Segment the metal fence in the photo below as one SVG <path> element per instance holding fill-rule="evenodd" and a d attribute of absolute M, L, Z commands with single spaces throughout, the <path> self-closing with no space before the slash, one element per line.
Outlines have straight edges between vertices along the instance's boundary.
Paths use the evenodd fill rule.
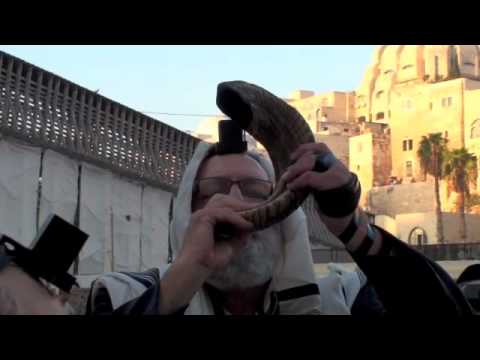
<path fill-rule="evenodd" d="M 415 246 L 409 245 L 413 248 L 422 253 L 429 258 L 435 261 L 454 260 L 476 260 L 480 259 L 480 243 L 455 243 L 453 244 L 441 244 L 431 245 Z M 342 249 L 313 249 L 312 252 L 313 258 L 315 263 L 327 263 L 332 262 L 345 263 L 354 262 L 346 250 Z"/>
<path fill-rule="evenodd" d="M 25 141 L 30 144 L 47 148 L 93 163 L 116 172 L 167 190 L 174 192 L 199 140 L 192 136 L 100 95 L 6 53 L 0 51 L 0 132 Z"/>

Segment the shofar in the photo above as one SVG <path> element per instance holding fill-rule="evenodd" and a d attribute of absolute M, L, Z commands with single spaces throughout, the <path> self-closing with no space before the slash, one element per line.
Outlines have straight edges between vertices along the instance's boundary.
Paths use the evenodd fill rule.
<path fill-rule="evenodd" d="M 299 207 L 308 195 L 308 191 L 291 191 L 285 187 L 285 182 L 278 181 L 290 163 L 290 155 L 302 144 L 314 142 L 314 136 L 308 124 L 298 111 L 279 98 L 262 88 L 258 86 L 241 81 L 219 83 L 217 91 L 217 106 L 243 129 L 251 135 L 265 147 L 272 161 L 277 181 L 273 193 L 267 201 L 251 209 L 242 211 L 241 215 L 253 224 L 256 230 L 264 229 L 284 219 Z"/>

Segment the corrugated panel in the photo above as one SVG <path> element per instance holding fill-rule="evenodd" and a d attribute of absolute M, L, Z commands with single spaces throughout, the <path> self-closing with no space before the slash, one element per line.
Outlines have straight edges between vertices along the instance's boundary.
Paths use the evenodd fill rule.
<path fill-rule="evenodd" d="M 77 207 L 78 191 L 78 166 L 77 162 L 69 158 L 55 152 L 47 150 L 44 155 L 43 159 L 42 184 L 42 188 L 40 200 L 40 209 L 39 224 L 42 224 L 49 214 L 54 213 L 58 215 L 73 224 Z"/>
<path fill-rule="evenodd" d="M 141 266 L 142 270 L 166 264 L 168 259 L 168 244 L 169 222 L 169 207 L 172 194 L 167 192 L 147 186 L 144 188 L 142 200 L 142 215 L 141 238 Z"/>
<path fill-rule="evenodd" d="M 40 161 L 41 153 L 40 149 L 16 143 L 10 140 L 2 139 L 0 144 L 0 233 L 6 234 L 24 245 L 29 246 L 37 233 L 36 228 L 38 180 L 40 165 Z"/>
<path fill-rule="evenodd" d="M 112 242 L 111 225 L 111 187 L 112 173 L 89 164 L 82 163 L 81 186 L 80 211 L 80 229 L 89 234 L 89 238 L 80 254 L 79 261 L 79 274 L 83 275 L 98 274 L 112 270 L 111 264 L 107 260 L 111 259 L 111 254 L 107 251 L 107 245 Z"/>
<path fill-rule="evenodd" d="M 141 196 L 141 185 L 126 181 L 126 179 L 114 176 L 111 184 L 112 192 L 112 210 L 113 224 L 112 231 L 114 240 L 113 246 L 114 271 L 140 271 L 140 238 Z"/>

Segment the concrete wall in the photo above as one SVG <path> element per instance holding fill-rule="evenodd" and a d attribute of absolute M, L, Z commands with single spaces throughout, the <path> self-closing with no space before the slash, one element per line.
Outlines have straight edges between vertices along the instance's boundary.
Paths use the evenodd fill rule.
<path fill-rule="evenodd" d="M 349 138 L 345 136 L 337 135 L 316 135 L 315 137 L 317 142 L 322 142 L 326 144 L 339 160 L 341 160 L 348 167 L 349 161 Z"/>
<path fill-rule="evenodd" d="M 375 219 L 374 224 L 384 229 L 393 235 L 397 236 L 398 232 L 396 219 L 386 215 L 377 215 L 379 216 L 375 216 Z"/>
<path fill-rule="evenodd" d="M 362 189 L 362 193 L 359 205 L 365 208 L 368 194 L 373 185 L 374 178 L 372 158 L 374 158 L 373 145 L 373 133 L 368 133 L 349 138 L 349 148 L 350 156 L 349 169 L 358 176 Z"/>
<path fill-rule="evenodd" d="M 383 228 L 405 242 L 417 246 L 416 239 L 409 239 L 411 232 L 416 228 L 421 228 L 426 233 L 427 239 L 426 244 L 431 245 L 438 244 L 436 229 L 436 214 L 435 211 L 399 214 L 394 217 L 383 215 L 379 215 L 375 217 L 375 224 Z M 459 232 L 460 220 L 459 214 L 442 212 L 444 228 L 444 236 L 447 243 L 457 244 L 461 242 L 458 236 Z M 480 242 L 480 216 L 476 215 L 466 214 L 467 230 L 467 243 Z"/>
<path fill-rule="evenodd" d="M 372 137 L 373 147 L 373 186 L 380 186 L 388 184 L 389 179 L 391 175 L 392 164 L 391 159 L 391 150 L 390 133 L 381 133 L 379 134 L 373 133 L 373 139 Z"/>
<path fill-rule="evenodd" d="M 423 213 L 416 213 L 400 214 L 395 217 L 397 232 L 395 235 L 400 239 L 407 243 L 409 242 L 409 236 L 412 230 L 418 227 L 423 229 L 427 236 L 427 244 L 438 244 L 436 233 L 436 217 L 434 212 L 425 212 Z"/>
<path fill-rule="evenodd" d="M 434 84 L 415 84 L 396 89 L 395 94 L 391 100 L 390 108 L 391 114 L 390 125 L 391 131 L 392 175 L 402 178 L 406 178 L 406 162 L 410 160 L 413 164 L 413 177 L 418 180 L 424 177 L 416 154 L 422 136 L 438 132 L 449 139 L 449 146 L 454 149 L 462 146 L 462 113 L 463 109 L 461 92 L 463 87 L 463 78 Z M 413 140 L 413 149 L 403 150 L 403 140 Z M 443 105 L 441 100 L 451 98 L 450 106 Z"/>
<path fill-rule="evenodd" d="M 398 214 L 421 212 L 427 212 L 434 211 L 435 207 L 434 198 L 434 190 L 433 183 L 429 182 L 421 182 L 417 183 L 393 185 L 389 186 L 377 187 L 372 188 L 368 195 L 368 206 L 369 210 L 377 214 L 387 215 L 394 217 Z"/>
<path fill-rule="evenodd" d="M 451 213 L 443 213 L 444 229 L 445 238 L 450 242 L 460 242 L 459 235 L 460 218 L 459 214 Z M 480 216 L 478 215 L 466 214 L 467 234 L 467 242 L 480 242 Z"/>
<path fill-rule="evenodd" d="M 88 287 L 90 281 L 107 271 L 138 271 L 166 264 L 168 256 L 169 209 L 172 194 L 168 192 L 122 177 L 110 171 L 71 158 L 52 151 L 30 146 L 9 138 L 1 138 L 0 146 L 0 232 L 9 236 L 29 247 L 39 228 L 50 213 L 56 214 L 88 233 L 89 237 L 79 256 L 78 268 L 75 273 L 82 287 Z"/>
<path fill-rule="evenodd" d="M 316 127 L 316 121 L 320 121 L 324 114 L 329 121 L 336 122 L 355 122 L 355 97 L 353 92 L 331 92 L 328 93 L 306 96 L 310 94 L 306 93 L 300 99 L 293 96 L 296 94 L 292 94 L 288 102 L 291 106 L 295 107 L 309 123 L 313 131 Z"/>

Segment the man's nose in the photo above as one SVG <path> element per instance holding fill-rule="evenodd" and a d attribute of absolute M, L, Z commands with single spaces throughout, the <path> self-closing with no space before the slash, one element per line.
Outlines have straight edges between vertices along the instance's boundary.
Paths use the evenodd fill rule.
<path fill-rule="evenodd" d="M 229 195 L 236 198 L 240 200 L 243 200 L 243 194 L 242 194 L 240 189 L 238 185 L 239 184 L 233 184 L 230 189 Z"/>

